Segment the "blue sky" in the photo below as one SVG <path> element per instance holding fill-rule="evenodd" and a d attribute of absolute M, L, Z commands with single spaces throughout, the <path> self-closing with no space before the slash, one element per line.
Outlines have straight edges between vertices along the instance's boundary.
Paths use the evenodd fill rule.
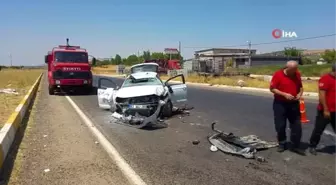
<path fill-rule="evenodd" d="M 44 0 L 11 0 L 13 1 L 0 1 L 0 65 L 9 65 L 9 53 L 12 53 L 13 65 L 35 65 L 43 63 L 43 57 L 52 47 L 65 43 L 65 38 L 70 38 L 70 44 L 79 45 L 85 48 L 93 55 L 99 57 L 111 57 L 118 53 L 123 57 L 149 49 L 153 51 L 162 51 L 167 47 L 178 47 L 178 41 L 182 42 L 182 54 L 187 58 L 192 57 L 194 51 L 211 47 L 221 47 L 246 44 L 247 39 L 251 41 L 252 47 L 261 52 L 280 50 L 287 46 L 293 46 L 308 49 L 335 48 L 335 37 L 330 37 L 312 40 L 253 46 L 253 43 L 259 43 L 276 41 L 271 34 L 272 30 L 276 28 L 294 32 L 301 38 L 331 34 L 335 33 L 335 0 L 297 0 L 293 1 L 287 0 L 276 1 L 272 0 L 235 0 L 231 1 L 219 0 L 206 1 L 202 0 L 171 0 L 167 1 L 157 0 L 125 0 L 121 1 L 107 0 L 94 1 L 84 0 L 56 0 L 52 1 Z"/>

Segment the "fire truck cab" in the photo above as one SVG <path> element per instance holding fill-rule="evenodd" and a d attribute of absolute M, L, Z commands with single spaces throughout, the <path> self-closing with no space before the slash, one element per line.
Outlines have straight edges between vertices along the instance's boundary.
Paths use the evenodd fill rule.
<path fill-rule="evenodd" d="M 55 91 L 75 91 L 87 94 L 91 93 L 93 88 L 92 83 L 92 77 L 91 66 L 89 62 L 89 56 L 87 50 L 78 46 L 69 46 L 69 39 L 67 39 L 67 45 L 59 45 L 58 47 L 54 47 L 45 57 L 45 62 L 48 66 L 48 87 L 50 95 L 54 95 Z M 93 56 L 92 63 L 95 63 L 96 60 Z"/>

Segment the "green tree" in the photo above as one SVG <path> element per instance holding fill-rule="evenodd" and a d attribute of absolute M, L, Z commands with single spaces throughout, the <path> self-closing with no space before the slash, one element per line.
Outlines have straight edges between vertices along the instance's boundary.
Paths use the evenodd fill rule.
<path fill-rule="evenodd" d="M 138 57 L 139 64 L 140 63 L 144 62 L 144 57 L 142 55 Z"/>
<path fill-rule="evenodd" d="M 284 54 L 285 56 L 296 57 L 301 56 L 301 52 L 302 54 L 301 50 L 299 50 L 294 47 L 287 47 L 289 48 L 284 48 Z"/>
<path fill-rule="evenodd" d="M 226 63 L 226 67 L 233 67 L 234 62 L 233 58 L 230 58 Z"/>
<path fill-rule="evenodd" d="M 110 59 L 109 63 L 111 64 L 111 63 L 115 65 L 121 64 L 128 65 L 133 65 L 138 63 L 142 63 L 144 60 L 157 59 L 169 59 L 170 57 L 171 56 L 162 52 L 155 52 L 151 53 L 149 50 L 143 52 L 143 55 L 139 56 L 137 56 L 133 54 L 125 58 L 121 58 L 120 55 L 117 54 L 115 57 Z M 179 54 L 173 54 L 170 59 L 174 59 L 179 60 Z M 181 55 L 181 65 L 183 62 L 183 58 Z"/>
<path fill-rule="evenodd" d="M 165 59 L 179 60 L 180 60 L 180 58 L 179 54 L 171 54 L 171 57 L 170 54 L 165 54 Z M 183 58 L 181 55 L 181 60 L 182 62 Z"/>
<path fill-rule="evenodd" d="M 336 53 L 335 49 L 331 50 L 326 50 L 321 56 L 327 63 L 331 63 L 336 62 Z"/>
<path fill-rule="evenodd" d="M 118 54 L 117 53 L 114 59 L 116 65 L 118 65 L 122 63 L 122 59 L 120 55 Z"/>
<path fill-rule="evenodd" d="M 96 65 L 94 66 L 103 66 L 111 64 L 110 63 L 110 61 L 108 60 L 96 60 Z"/>
<path fill-rule="evenodd" d="M 307 57 L 302 57 L 302 63 L 305 64 L 312 64 L 313 62 L 311 58 Z"/>
<path fill-rule="evenodd" d="M 164 53 L 162 52 L 155 52 L 151 53 L 151 58 L 154 59 L 165 59 L 166 57 Z"/>
<path fill-rule="evenodd" d="M 143 54 L 144 61 L 145 60 L 150 60 L 151 58 L 151 54 L 149 50 L 148 51 L 144 51 Z"/>
<path fill-rule="evenodd" d="M 128 56 L 127 60 L 126 61 L 125 65 L 133 65 L 139 63 L 138 58 L 137 56 L 133 54 L 133 55 Z"/>
<path fill-rule="evenodd" d="M 151 58 L 154 59 L 170 59 L 171 56 L 171 59 L 179 60 L 180 59 L 179 56 L 180 58 L 179 54 L 172 54 L 170 57 L 170 54 L 166 54 L 162 52 L 154 52 L 151 54 Z M 181 60 L 183 60 L 183 57 L 181 57 Z"/>
<path fill-rule="evenodd" d="M 115 61 L 113 57 L 111 57 L 110 62 L 112 65 L 115 65 Z"/>
<path fill-rule="evenodd" d="M 127 64 L 127 58 L 122 58 L 122 62 L 119 64 L 125 64 L 123 65 Z"/>

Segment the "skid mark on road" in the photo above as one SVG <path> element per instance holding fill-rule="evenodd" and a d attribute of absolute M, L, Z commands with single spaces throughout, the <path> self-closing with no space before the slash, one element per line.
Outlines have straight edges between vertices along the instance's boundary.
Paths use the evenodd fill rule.
<path fill-rule="evenodd" d="M 141 178 L 130 166 L 125 160 L 119 153 L 116 149 L 105 137 L 94 125 L 90 120 L 80 109 L 69 96 L 65 96 L 66 98 L 82 119 L 84 122 L 96 137 L 103 147 L 107 153 L 108 153 L 112 160 L 114 160 L 125 176 L 131 184 L 138 185 L 146 185 L 146 184 Z"/>

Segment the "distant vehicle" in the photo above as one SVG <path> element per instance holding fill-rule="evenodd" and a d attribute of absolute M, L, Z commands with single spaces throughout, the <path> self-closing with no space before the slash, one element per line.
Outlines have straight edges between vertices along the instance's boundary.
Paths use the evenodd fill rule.
<path fill-rule="evenodd" d="M 153 59 L 151 60 L 145 60 L 144 63 L 155 63 L 159 65 L 158 72 L 158 73 L 167 74 L 168 70 L 176 70 L 181 69 L 180 63 L 179 60 L 175 60 L 161 59 Z"/>
<path fill-rule="evenodd" d="M 183 74 L 172 77 L 163 83 L 156 72 L 158 65 L 151 63 L 147 63 L 145 64 L 138 64 L 131 67 L 131 73 L 119 88 L 111 79 L 105 78 L 100 78 L 98 81 L 98 87 L 97 94 L 99 107 L 103 109 L 109 109 L 113 112 L 112 116 L 126 125 L 141 128 L 149 124 L 156 124 L 160 116 L 167 117 L 172 116 L 173 111 L 173 107 L 182 107 L 186 105 L 187 99 L 187 88 Z M 170 81 L 179 77 L 180 77 L 182 82 L 182 83 L 177 84 Z"/>
<path fill-rule="evenodd" d="M 49 84 L 48 87 L 50 95 L 54 95 L 55 91 L 69 91 L 67 90 L 75 91 L 79 90 L 87 94 L 91 93 L 92 89 L 92 76 L 91 67 L 89 63 L 89 56 L 87 51 L 79 46 L 69 46 L 69 39 L 67 39 L 67 45 L 59 45 L 58 47 L 54 47 L 45 57 L 45 61 L 48 65 L 48 80 Z M 92 63 L 95 63 L 96 60 L 93 56 Z"/>

